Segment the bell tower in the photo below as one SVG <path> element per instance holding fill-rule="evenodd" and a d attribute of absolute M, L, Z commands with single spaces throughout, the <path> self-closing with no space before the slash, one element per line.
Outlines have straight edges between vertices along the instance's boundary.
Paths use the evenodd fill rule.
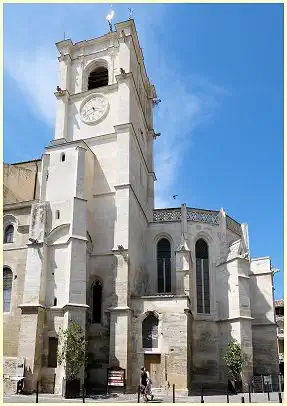
<path fill-rule="evenodd" d="M 109 137 L 123 132 L 124 128 L 128 129 L 130 140 L 128 148 L 124 147 L 123 155 L 124 165 L 128 172 L 123 178 L 118 174 L 120 182 L 132 183 L 140 196 L 141 202 L 150 219 L 153 206 L 154 195 L 153 184 L 155 179 L 153 165 L 153 142 L 154 138 L 152 106 L 156 95 L 155 87 L 151 84 L 147 75 L 134 21 L 131 19 L 125 22 L 118 23 L 114 32 L 110 32 L 101 37 L 89 40 L 85 40 L 74 44 L 69 38 L 56 44 L 59 54 L 60 76 L 56 94 L 57 100 L 57 112 L 54 145 L 65 142 L 84 140 L 97 155 L 95 139 Z M 121 159 L 118 149 L 117 156 Z"/>
<path fill-rule="evenodd" d="M 76 317 L 87 330 L 90 352 L 101 359 L 100 364 L 106 366 L 118 365 L 126 370 L 127 387 L 131 381 L 133 353 L 131 339 L 131 329 L 132 317 L 131 300 L 132 295 L 142 294 L 139 281 L 145 268 L 146 248 L 146 230 L 153 217 L 154 198 L 153 142 L 155 138 L 152 109 L 156 93 L 155 88 L 148 79 L 134 21 L 130 20 L 115 25 L 115 30 L 97 38 L 74 43 L 69 39 L 57 43 L 60 76 L 56 91 L 57 109 L 54 141 L 46 149 L 42 162 L 41 200 L 48 204 L 46 225 L 47 259 L 43 273 L 47 279 L 42 284 L 47 293 L 43 297 L 43 306 L 54 307 L 51 298 L 57 298 L 57 306 L 63 318 L 61 323 L 57 318 L 57 326 L 65 327 L 69 319 Z M 96 280 L 100 280 L 102 289 L 102 307 L 96 322 L 93 316 L 94 306 L 91 289 Z M 93 372 L 95 379 L 103 384 L 107 376 L 102 367 L 103 378 L 98 369 Z M 97 348 L 109 348 L 106 360 L 103 354 L 97 354 Z M 62 376 L 59 371 L 56 378 L 56 386 L 60 387 Z M 54 313 L 50 311 L 47 316 L 53 326 Z"/>

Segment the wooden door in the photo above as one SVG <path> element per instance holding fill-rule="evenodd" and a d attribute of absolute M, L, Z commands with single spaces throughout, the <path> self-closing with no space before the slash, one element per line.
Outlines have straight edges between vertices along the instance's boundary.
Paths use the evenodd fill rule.
<path fill-rule="evenodd" d="M 144 359 L 144 366 L 149 373 L 152 381 L 152 386 L 153 388 L 157 388 L 161 387 L 161 355 L 159 354 L 145 354 Z"/>

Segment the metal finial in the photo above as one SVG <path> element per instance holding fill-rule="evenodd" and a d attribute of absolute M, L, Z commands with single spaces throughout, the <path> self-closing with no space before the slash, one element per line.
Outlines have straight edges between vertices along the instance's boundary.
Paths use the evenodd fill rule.
<path fill-rule="evenodd" d="M 107 20 L 109 25 L 110 31 L 111 32 L 113 31 L 112 26 L 112 19 L 114 18 L 115 12 L 112 8 L 112 4 L 110 7 L 110 10 L 106 17 L 106 21 Z"/>
<path fill-rule="evenodd" d="M 134 10 L 132 8 L 128 8 L 129 12 L 129 19 L 132 19 L 132 15 Z"/>

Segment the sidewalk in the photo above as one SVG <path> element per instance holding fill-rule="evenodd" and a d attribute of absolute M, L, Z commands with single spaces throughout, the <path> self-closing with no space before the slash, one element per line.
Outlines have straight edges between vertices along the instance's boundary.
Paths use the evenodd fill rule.
<path fill-rule="evenodd" d="M 107 395 L 96 395 L 90 398 L 85 399 L 85 403 L 137 403 L 137 394 L 111 394 Z M 66 399 L 58 395 L 50 394 L 39 394 L 39 403 L 82 403 L 82 398 L 74 399 Z M 15 395 L 5 395 L 3 399 L 4 403 L 35 403 L 36 395 Z M 270 400 L 268 402 L 267 393 L 255 393 L 251 394 L 251 403 L 279 403 L 278 393 L 270 393 Z M 179 394 L 175 394 L 175 403 L 201 403 L 201 396 L 182 396 Z M 154 400 L 147 403 L 172 403 L 172 392 L 156 394 L 156 391 L 154 394 Z M 204 403 L 227 403 L 227 399 L 225 395 L 217 395 L 213 396 L 204 396 Z M 241 396 L 244 396 L 245 403 L 249 403 L 248 393 L 243 394 L 233 395 L 229 395 L 229 403 L 241 403 Z M 282 403 L 284 403 L 284 393 L 282 393 Z M 143 403 L 142 397 L 139 403 Z"/>

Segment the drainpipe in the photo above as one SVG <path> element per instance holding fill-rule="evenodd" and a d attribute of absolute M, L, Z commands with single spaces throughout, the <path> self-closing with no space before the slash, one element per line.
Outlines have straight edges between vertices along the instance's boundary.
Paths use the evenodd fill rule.
<path fill-rule="evenodd" d="M 34 189 L 33 196 L 33 200 L 35 200 L 36 196 L 36 191 L 38 176 L 38 160 L 36 163 L 36 171 L 35 178 Z"/>

